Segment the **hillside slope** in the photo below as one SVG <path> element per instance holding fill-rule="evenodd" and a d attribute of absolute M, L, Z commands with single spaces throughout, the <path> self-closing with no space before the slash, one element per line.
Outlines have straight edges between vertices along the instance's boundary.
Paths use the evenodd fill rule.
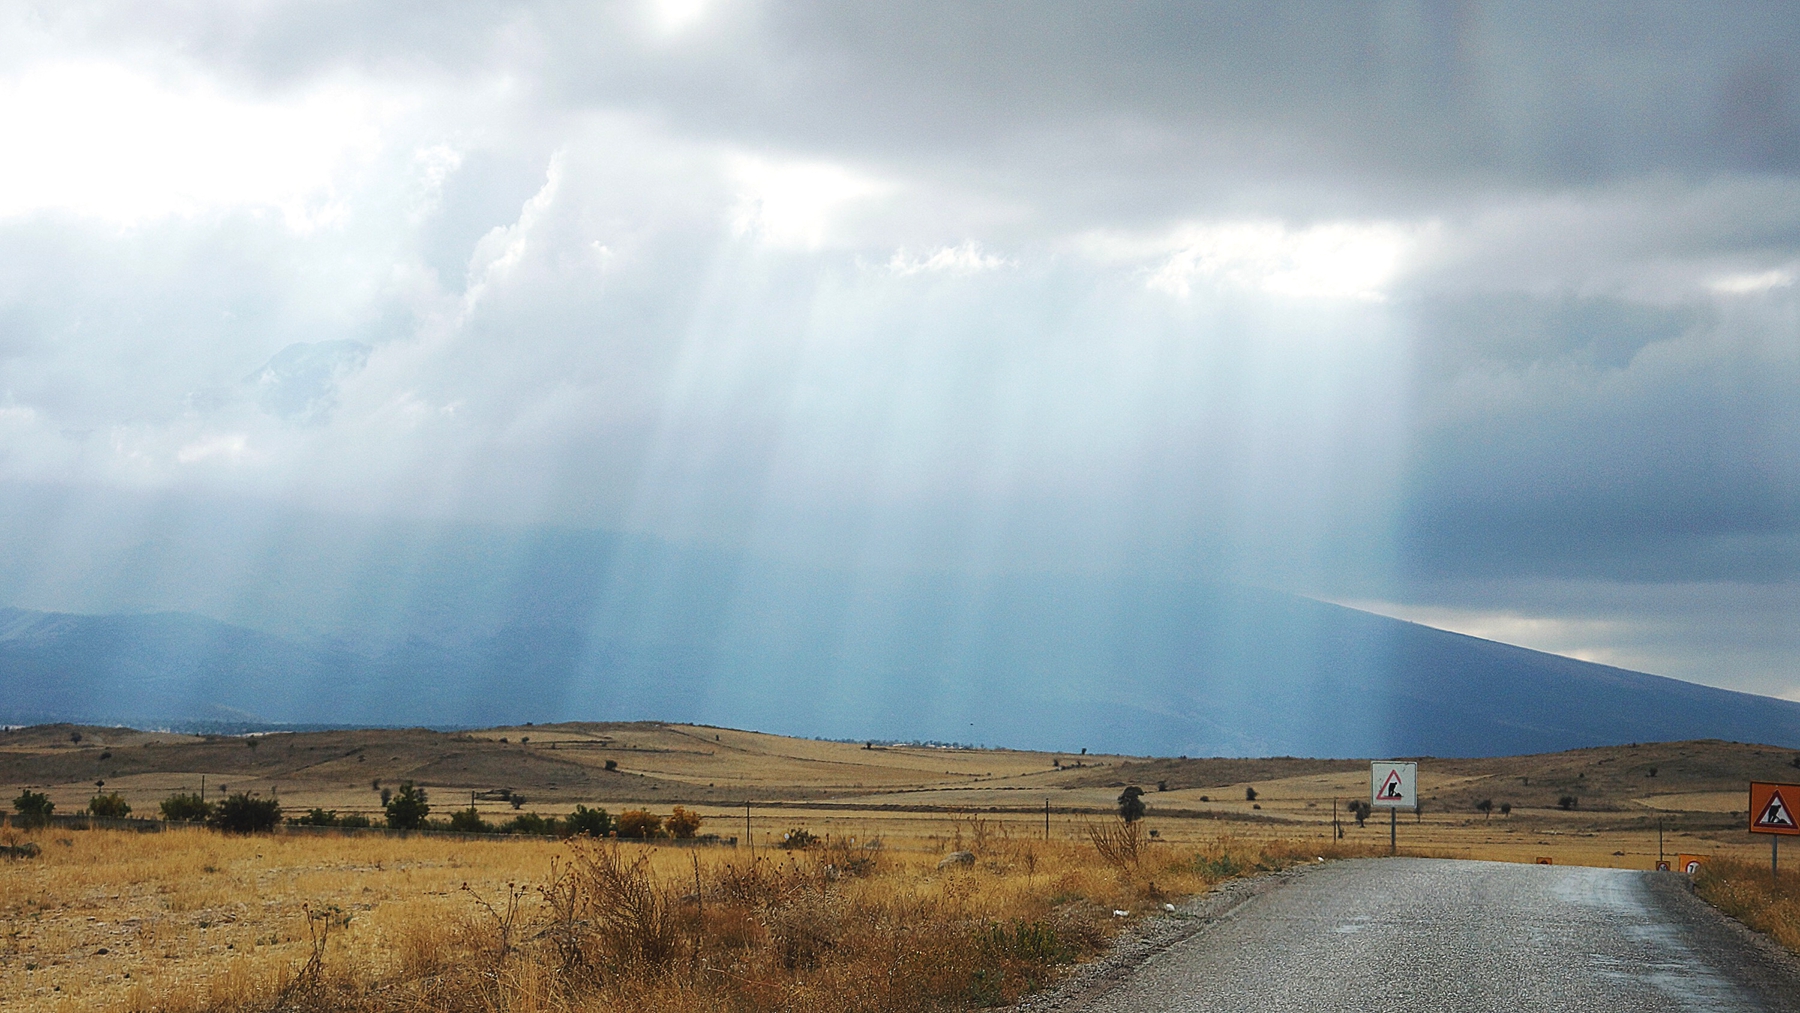
<path fill-rule="evenodd" d="M 1507 755 L 1630 742 L 1710 738 L 1800 747 L 1800 704 L 1736 693 L 1535 652 L 1279 593 L 1187 583 L 1100 584 L 1073 580 L 1015 578 L 971 587 L 930 581 L 854 587 L 787 574 L 774 579 L 665 587 L 655 607 L 595 608 L 585 625 L 512 623 L 454 646 L 414 637 L 374 653 L 289 639 L 184 614 L 85 616 L 0 610 L 0 720 L 15 722 L 84 719 L 137 723 L 243 714 L 278 722 L 459 725 L 651 717 L 819 736 L 981 742 L 1042 749 L 1193 756 Z"/>

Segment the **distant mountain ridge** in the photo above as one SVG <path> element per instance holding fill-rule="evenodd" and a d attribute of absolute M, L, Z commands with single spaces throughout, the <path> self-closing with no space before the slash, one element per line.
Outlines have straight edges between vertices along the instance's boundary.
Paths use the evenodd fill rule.
<path fill-rule="evenodd" d="M 872 589 L 790 574 L 724 587 L 665 590 L 654 613 L 598 614 L 587 624 L 514 622 L 453 645 L 415 637 L 371 651 L 268 634 L 190 614 L 78 615 L 0 608 L 0 721 L 86 720 L 136 722 L 244 717 L 283 722 L 405 725 L 648 718 L 701 722 L 812 736 L 932 739 L 1051 749 L 1204 756 L 1508 755 L 1631 742 L 1715 738 L 1800 748 L 1800 704 L 1706 687 L 1505 645 L 1276 592 L 1193 583 L 1019 577 L 990 580 L 975 592 L 955 582 L 911 580 Z"/>

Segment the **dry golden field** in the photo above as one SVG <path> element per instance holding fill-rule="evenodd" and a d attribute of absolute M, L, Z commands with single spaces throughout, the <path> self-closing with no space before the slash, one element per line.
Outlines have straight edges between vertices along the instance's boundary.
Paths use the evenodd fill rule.
<path fill-rule="evenodd" d="M 231 1011 L 258 1009 L 554 1010 L 584 1008 L 596 1000 L 657 1010 L 918 1010 L 996 1005 L 1054 978 L 1063 966 L 1097 952 L 1122 925 L 1228 877 L 1365 850 L 1221 839 L 1202 846 L 1140 841 L 1138 857 L 1110 861 L 1087 840 L 1043 840 L 1028 828 L 975 817 L 943 822 L 940 841 L 833 837 L 821 847 L 797 852 L 509 838 L 469 841 L 427 837 L 228 836 L 193 828 L 150 834 L 115 831 L 34 831 L 14 835 L 44 847 L 40 858 L 9 863 L 0 874 L 1 1010 Z M 970 865 L 939 865 L 957 849 L 976 856 Z"/>
<path fill-rule="evenodd" d="M 316 807 L 378 815 L 376 788 L 414 779 L 430 790 L 435 816 L 469 805 L 469 793 L 509 788 L 547 816 L 581 804 L 668 812 L 676 802 L 702 813 L 705 832 L 738 839 L 737 846 L 595 845 L 526 837 L 230 836 L 179 827 L 153 834 L 54 828 L 0 833 L 41 847 L 38 857 L 0 862 L 0 1010 L 468 1009 L 547 1010 L 590 1008 L 593 1000 L 665 1010 L 958 1008 L 1003 1003 L 1099 948 L 1119 926 L 1229 875 L 1341 855 L 1386 853 L 1385 813 L 1358 827 L 1342 804 L 1368 795 L 1366 761 L 1158 759 L 822 742 L 684 725 L 545 725 L 450 734 L 420 730 L 338 732 L 229 738 L 55 726 L 0 733 L 0 788 L 47 790 L 61 813 L 79 810 L 101 780 L 146 816 L 172 791 L 276 793 L 290 813 Z M 1787 892 L 1758 893 L 1749 870 L 1766 869 L 1767 843 L 1743 832 L 1743 781 L 1800 775 L 1788 750 L 1700 741 L 1482 760 L 1421 760 L 1422 814 L 1403 813 L 1397 826 L 1401 853 L 1650 868 L 1660 848 L 1714 857 L 1714 902 L 1777 935 L 1792 921 Z M 1128 783 L 1143 786 L 1149 808 L 1140 862 L 1112 864 L 1087 839 Z M 632 956 L 570 926 L 616 921 L 631 895 L 639 905 L 626 920 L 653 951 Z M 772 846 L 796 826 L 830 841 L 831 848 L 788 853 Z M 967 848 L 979 856 L 972 867 L 937 868 L 944 855 Z M 477 803 L 491 821 L 514 813 L 498 800 Z"/>

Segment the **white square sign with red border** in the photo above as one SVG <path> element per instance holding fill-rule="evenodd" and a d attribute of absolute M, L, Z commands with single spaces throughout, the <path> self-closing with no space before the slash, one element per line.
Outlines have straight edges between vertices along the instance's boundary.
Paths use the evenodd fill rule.
<path fill-rule="evenodd" d="M 1378 808 L 1413 809 L 1417 803 L 1416 781 L 1417 773 L 1417 763 L 1408 761 L 1373 761 L 1371 765 L 1371 805 Z"/>

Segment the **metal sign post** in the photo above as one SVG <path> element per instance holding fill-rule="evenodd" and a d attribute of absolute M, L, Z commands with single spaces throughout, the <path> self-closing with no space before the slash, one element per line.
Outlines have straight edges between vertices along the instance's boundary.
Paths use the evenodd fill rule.
<path fill-rule="evenodd" d="M 1390 809 L 1390 854 L 1397 854 L 1397 810 L 1404 808 L 1414 808 L 1418 805 L 1417 788 L 1417 763 L 1408 761 L 1372 761 L 1371 766 L 1371 806 Z"/>

